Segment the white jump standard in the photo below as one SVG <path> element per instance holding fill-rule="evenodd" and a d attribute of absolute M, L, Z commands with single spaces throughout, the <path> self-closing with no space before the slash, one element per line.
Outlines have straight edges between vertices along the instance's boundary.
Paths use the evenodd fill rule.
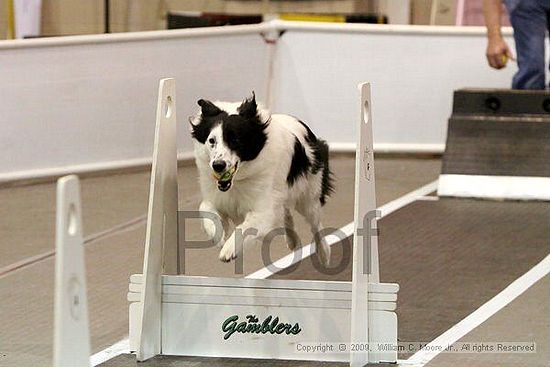
<path fill-rule="evenodd" d="M 163 273 L 178 274 L 177 180 L 175 84 L 174 79 L 163 79 L 160 83 L 148 213 L 143 275 L 133 275 L 130 280 L 128 299 L 130 303 L 130 349 L 136 351 L 138 361 L 143 361 L 160 354 L 167 355 L 330 361 L 350 362 L 350 366 L 362 366 L 368 363 L 397 362 L 397 351 L 366 350 L 360 347 L 358 352 L 338 351 L 331 353 L 305 353 L 300 346 L 316 343 L 370 343 L 384 343 L 397 344 L 397 324 L 396 307 L 398 284 L 379 283 L 377 236 L 365 236 L 357 230 L 363 227 L 363 218 L 376 208 L 375 196 L 370 93 L 370 84 L 361 84 L 361 108 L 357 126 L 358 137 L 356 159 L 353 264 L 352 282 L 221 278 L 166 275 Z"/>
<path fill-rule="evenodd" d="M 78 177 L 73 175 L 60 178 L 57 183 L 56 232 L 55 285 L 54 330 L 54 344 L 53 367 L 84 367 L 90 365 L 90 343 L 85 270 L 84 249 L 81 212 L 80 187 Z"/>

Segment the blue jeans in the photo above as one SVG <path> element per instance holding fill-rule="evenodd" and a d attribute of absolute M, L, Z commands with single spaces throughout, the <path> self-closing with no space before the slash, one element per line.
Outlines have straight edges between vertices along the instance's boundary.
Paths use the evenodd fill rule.
<path fill-rule="evenodd" d="M 509 9 L 510 15 L 510 21 L 513 27 L 519 71 L 515 74 L 512 84 L 512 89 L 545 89 L 545 72 L 546 68 L 545 51 L 545 36 L 548 29 L 550 32 L 550 0 L 519 0 L 516 6 Z"/>

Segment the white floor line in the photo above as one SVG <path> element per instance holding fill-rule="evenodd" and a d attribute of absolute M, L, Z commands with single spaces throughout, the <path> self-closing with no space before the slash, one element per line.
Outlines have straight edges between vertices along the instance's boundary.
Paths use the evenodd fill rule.
<path fill-rule="evenodd" d="M 109 347 L 95 354 L 90 357 L 90 365 L 94 367 L 111 359 L 121 354 L 129 353 L 129 340 L 130 339 L 126 338 L 116 343 Z"/>
<path fill-rule="evenodd" d="M 8 265 L 0 269 L 0 279 L 9 275 L 15 272 L 54 256 L 56 251 L 51 250 L 41 254 L 35 255 L 16 262 Z"/>
<path fill-rule="evenodd" d="M 439 197 L 437 196 L 425 196 L 417 198 L 417 201 L 438 201 L 439 199 Z"/>
<path fill-rule="evenodd" d="M 133 230 L 143 226 L 146 222 L 147 215 L 145 214 L 140 216 L 116 225 L 106 230 L 92 234 L 88 236 L 84 239 L 84 244 L 91 244 L 98 241 Z"/>
<path fill-rule="evenodd" d="M 310 243 L 276 261 L 272 264 L 246 276 L 246 278 L 257 279 L 265 279 L 281 270 L 285 269 L 310 256 L 314 253 L 314 246 Z M 439 181 L 435 180 L 388 203 L 378 208 L 381 212 L 381 217 L 387 216 L 395 211 L 436 190 Z M 353 235 L 353 221 L 338 229 L 347 237 Z M 326 243 L 330 246 L 340 241 L 340 238 L 329 234 L 325 237 Z"/>
<path fill-rule="evenodd" d="M 519 278 L 514 281 L 498 294 L 465 318 L 451 328 L 429 343 L 425 350 L 419 351 L 412 356 L 407 360 L 402 362 L 403 365 L 418 367 L 423 367 L 440 353 L 440 351 L 435 351 L 435 346 L 447 346 L 456 342 L 499 311 L 523 293 L 535 283 L 550 273 L 550 254 L 544 259 Z"/>
<path fill-rule="evenodd" d="M 417 200 L 418 198 L 423 197 L 437 190 L 438 184 L 438 180 L 435 180 L 415 190 L 404 195 L 399 198 L 388 203 L 380 207 L 382 217 L 386 216 L 399 209 Z"/>

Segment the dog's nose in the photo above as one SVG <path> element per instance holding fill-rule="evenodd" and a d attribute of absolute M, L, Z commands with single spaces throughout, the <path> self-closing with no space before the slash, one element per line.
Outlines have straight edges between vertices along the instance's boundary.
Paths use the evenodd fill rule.
<path fill-rule="evenodd" d="M 221 160 L 217 160 L 212 163 L 212 167 L 216 172 L 220 173 L 224 171 L 226 167 L 226 165 L 225 161 Z"/>

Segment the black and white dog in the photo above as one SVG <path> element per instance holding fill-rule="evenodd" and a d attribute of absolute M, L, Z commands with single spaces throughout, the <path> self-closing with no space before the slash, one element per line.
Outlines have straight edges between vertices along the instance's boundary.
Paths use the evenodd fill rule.
<path fill-rule="evenodd" d="M 258 106 L 254 95 L 241 103 L 199 100 L 200 111 L 190 119 L 192 136 L 195 141 L 195 156 L 198 169 L 203 200 L 199 210 L 219 215 L 224 231 L 221 237 L 216 232 L 216 225 L 211 219 L 202 218 L 203 229 L 209 236 L 220 238 L 220 246 L 225 239 L 219 255 L 220 260 L 229 261 L 237 257 L 243 247 L 257 240 L 262 240 L 271 230 L 284 227 L 288 247 L 292 250 L 301 243 L 294 229 L 291 209 L 298 211 L 310 225 L 319 258 L 324 265 L 329 265 L 330 248 L 319 233 L 321 226 L 321 209 L 327 197 L 333 189 L 326 142 L 320 139 L 301 121 L 289 115 L 273 114 Z M 232 234 L 225 240 L 230 228 L 230 220 L 236 227 Z M 242 246 L 235 243 L 242 237 Z"/>

